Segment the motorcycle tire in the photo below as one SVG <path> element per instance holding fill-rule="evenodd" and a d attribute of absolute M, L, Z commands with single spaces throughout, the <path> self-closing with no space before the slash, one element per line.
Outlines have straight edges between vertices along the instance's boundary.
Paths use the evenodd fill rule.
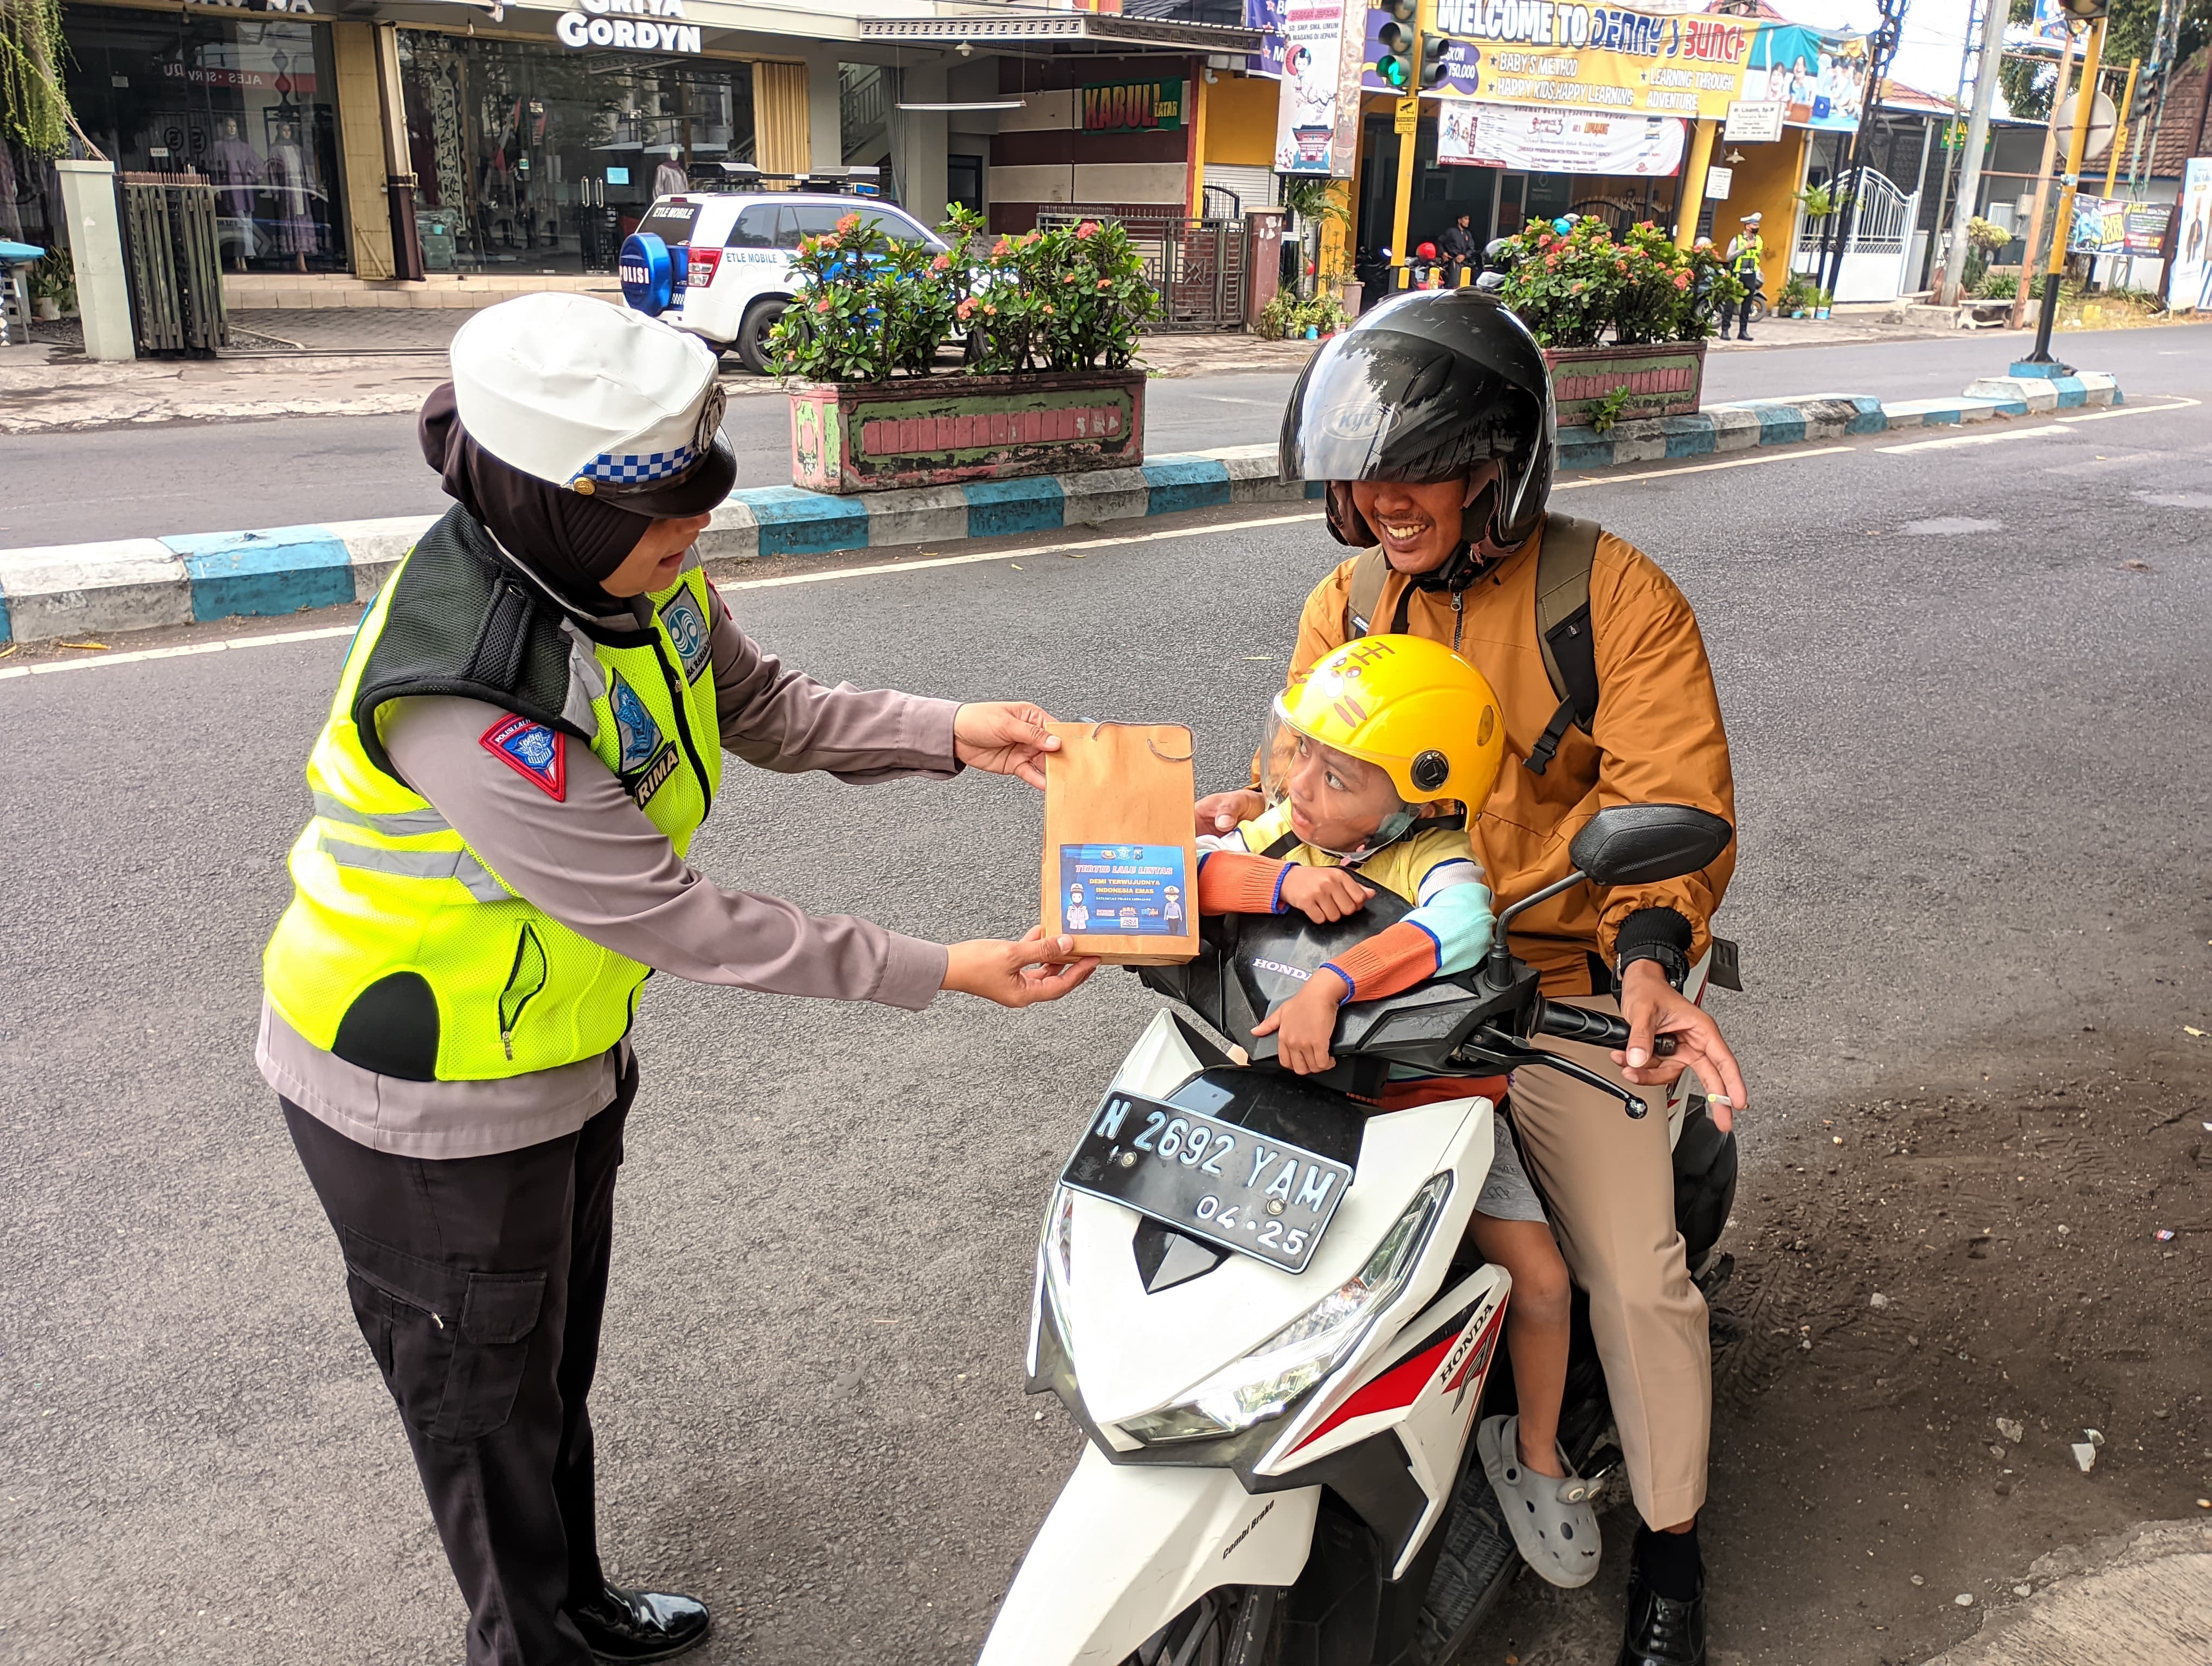
<path fill-rule="evenodd" d="M 1753 324 L 1763 322 L 1769 316 L 1770 309 L 1767 301 L 1763 295 L 1755 295 L 1750 299 L 1749 308 L 1750 321 Z"/>
<path fill-rule="evenodd" d="M 1125 1659 L 1122 1666 L 1279 1666 L 1282 1657 L 1284 1591 L 1274 1587 L 1224 1587 L 1205 1594 Z"/>

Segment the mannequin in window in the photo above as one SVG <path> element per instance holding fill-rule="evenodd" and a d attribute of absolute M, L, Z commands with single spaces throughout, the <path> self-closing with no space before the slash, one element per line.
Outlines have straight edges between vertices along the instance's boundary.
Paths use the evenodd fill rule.
<path fill-rule="evenodd" d="M 210 152 L 207 171 L 217 186 L 221 215 L 240 222 L 234 245 L 234 271 L 246 271 L 247 258 L 257 252 L 257 237 L 253 222 L 256 188 L 263 182 L 264 170 L 260 158 L 242 135 L 237 118 L 225 115 L 218 122 L 217 137 Z"/>
<path fill-rule="evenodd" d="M 653 181 L 653 195 L 656 199 L 664 197 L 684 194 L 690 188 L 684 155 L 682 149 L 677 149 L 657 166 Z"/>
<path fill-rule="evenodd" d="M 295 121 L 286 120 L 276 123 L 264 177 L 276 202 L 276 239 L 278 253 L 293 257 L 294 271 L 306 272 L 307 254 L 319 252 L 319 228 L 312 213 L 312 199 L 316 193 L 313 174 Z"/>

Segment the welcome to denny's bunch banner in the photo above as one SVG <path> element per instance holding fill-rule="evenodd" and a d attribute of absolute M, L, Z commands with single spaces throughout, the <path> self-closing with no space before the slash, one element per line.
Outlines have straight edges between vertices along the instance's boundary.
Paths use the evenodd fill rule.
<path fill-rule="evenodd" d="M 1453 40 L 1438 95 L 1492 103 L 1602 113 L 1720 119 L 1741 97 L 1759 20 L 1680 14 L 1663 15 L 1565 0 L 1437 0 L 1437 27 Z M 1379 57 L 1378 33 L 1388 10 L 1370 8 L 1366 20 L 1366 64 Z M 1362 83 L 1369 92 L 1391 90 L 1370 72 Z"/>

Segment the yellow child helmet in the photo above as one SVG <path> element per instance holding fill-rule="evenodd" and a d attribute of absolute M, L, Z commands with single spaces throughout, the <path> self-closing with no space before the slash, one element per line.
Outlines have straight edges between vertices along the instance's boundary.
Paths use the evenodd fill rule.
<path fill-rule="evenodd" d="M 1285 730 L 1385 771 L 1409 813 L 1394 828 L 1385 826 L 1370 848 L 1403 834 L 1415 819 L 1410 807 L 1444 800 L 1456 800 L 1472 815 L 1485 804 L 1500 773 L 1505 745 L 1497 697 L 1484 676 L 1448 648 L 1420 636 L 1388 635 L 1366 637 L 1334 649 L 1276 699 L 1274 729 L 1266 750 L 1268 798 L 1279 800 L 1288 753 Z"/>

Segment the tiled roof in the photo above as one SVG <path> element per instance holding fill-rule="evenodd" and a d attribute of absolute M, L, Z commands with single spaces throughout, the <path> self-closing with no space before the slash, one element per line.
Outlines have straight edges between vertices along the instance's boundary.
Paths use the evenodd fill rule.
<path fill-rule="evenodd" d="M 2194 60 L 2175 70 L 2167 93 L 2156 147 L 2148 168 L 2151 177 L 2179 177 L 2185 160 L 2193 156 L 2212 154 L 2212 122 L 2200 131 L 2196 127 L 2203 114 L 2208 65 L 2212 65 L 2212 55 L 2201 52 Z"/>

